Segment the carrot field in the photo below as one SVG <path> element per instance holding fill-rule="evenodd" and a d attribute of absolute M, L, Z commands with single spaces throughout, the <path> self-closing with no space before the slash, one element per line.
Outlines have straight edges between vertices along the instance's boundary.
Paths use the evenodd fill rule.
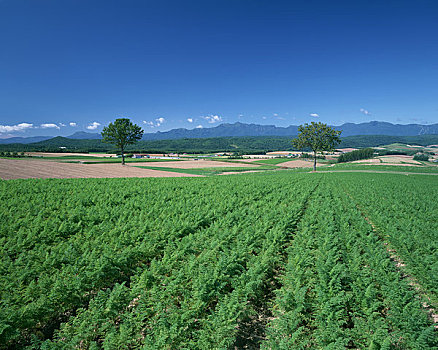
<path fill-rule="evenodd" d="M 356 173 L 301 173 L 279 172 L 198 178 L 43 179 L 0 181 L 0 349 L 361 349 L 432 349 L 438 347 L 437 327 L 438 291 L 438 184 L 436 176 Z"/>

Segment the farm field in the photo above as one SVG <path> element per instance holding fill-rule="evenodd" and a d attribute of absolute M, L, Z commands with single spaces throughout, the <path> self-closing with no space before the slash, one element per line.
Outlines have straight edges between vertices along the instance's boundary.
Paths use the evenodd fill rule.
<path fill-rule="evenodd" d="M 147 177 L 208 176 L 224 174 L 242 173 L 252 171 L 270 171 L 288 168 L 295 171 L 310 171 L 313 164 L 311 160 L 277 158 L 260 160 L 246 159 L 201 159 L 197 160 L 187 159 L 176 160 L 170 159 L 127 159 L 128 163 L 125 167 L 120 165 L 121 159 L 114 159 L 94 158 L 90 156 L 67 155 L 62 157 L 26 158 L 0 158 L 0 179 L 53 178 L 94 178 Z M 338 164 L 331 164 L 325 161 L 319 161 L 318 171 L 353 170 L 365 170 L 377 172 L 383 171 L 413 173 L 429 173 L 438 172 L 438 167 L 432 163 L 426 164 L 412 160 L 405 156 L 390 156 L 391 163 L 382 162 L 381 157 L 362 161 Z M 395 162 L 392 158 L 396 158 Z"/>
<path fill-rule="evenodd" d="M 331 171 L 357 171 L 380 172 L 385 172 L 389 173 L 394 172 L 399 172 L 408 174 L 413 173 L 418 174 L 422 173 L 427 174 L 438 174 L 438 166 L 434 166 L 430 165 L 426 166 L 422 166 L 405 164 L 388 164 L 380 163 L 376 164 L 360 163 L 353 163 L 343 163 L 335 164 L 323 167 L 318 167 L 318 171 L 324 172 Z M 305 171 L 305 169 L 296 169 L 296 171 Z"/>
<path fill-rule="evenodd" d="M 208 168 L 219 167 L 223 168 L 230 167 L 236 167 L 255 168 L 259 166 L 258 164 L 247 164 L 245 163 L 241 164 L 237 164 L 234 162 L 219 161 L 203 160 L 185 160 L 183 161 L 173 161 L 175 162 L 170 161 L 163 163 L 157 163 L 155 164 L 151 162 L 147 166 L 163 167 L 174 168 L 187 169 Z M 140 166 L 144 164 L 140 163 L 136 163 L 134 162 L 129 165 L 134 166 Z"/>
<path fill-rule="evenodd" d="M 298 159 L 282 158 L 272 158 L 270 159 L 251 159 L 235 160 L 236 162 L 249 163 L 256 165 L 275 165 L 279 167 L 296 168 L 309 168 L 313 167 L 313 161 L 309 160 Z"/>
<path fill-rule="evenodd" d="M 171 177 L 198 176 L 189 174 L 175 173 L 137 168 L 135 167 L 123 166 L 120 164 L 81 164 L 29 159 L 0 159 L 0 179 L 8 180 L 13 179 L 42 178 L 110 178 L 133 177 Z"/>
<path fill-rule="evenodd" d="M 71 158 L 71 157 L 87 159 L 85 158 L 106 158 L 114 156 L 114 154 L 102 153 L 83 153 L 65 152 L 61 153 L 47 152 L 25 152 L 26 155 L 34 157 L 54 157 L 59 158 L 64 157 Z"/>
<path fill-rule="evenodd" d="M 57 349 L 62 348 L 105 349 L 305 349 L 432 349 L 437 347 L 438 305 L 438 205 L 438 183 L 435 176 L 350 173 L 301 173 L 292 170 L 267 173 L 180 179 L 136 178 L 128 179 L 37 179 L 0 181 L 0 297 L 0 348 Z"/>

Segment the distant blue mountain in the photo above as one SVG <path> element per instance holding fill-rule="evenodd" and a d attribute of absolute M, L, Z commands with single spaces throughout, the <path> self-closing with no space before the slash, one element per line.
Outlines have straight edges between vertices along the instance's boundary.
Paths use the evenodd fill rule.
<path fill-rule="evenodd" d="M 75 132 L 75 133 L 69 136 L 67 136 L 67 138 L 74 139 L 101 139 L 101 134 L 99 133 L 91 133 L 79 131 L 80 132 Z"/>
<path fill-rule="evenodd" d="M 5 144 L 18 143 L 25 144 L 38 142 L 47 140 L 53 138 L 52 136 L 37 136 L 33 137 L 13 137 L 4 139 L 0 139 L 0 144 Z"/>
<path fill-rule="evenodd" d="M 278 127 L 274 125 L 268 125 L 246 124 L 238 122 L 233 124 L 225 123 L 215 127 L 195 129 L 190 130 L 186 129 L 175 129 L 165 132 L 147 133 L 143 135 L 143 140 L 157 140 L 170 139 L 193 138 L 227 137 L 250 136 L 293 136 L 298 134 L 298 126 L 293 125 L 286 127 Z M 337 130 L 342 130 L 342 137 L 358 135 L 377 135 L 400 136 L 413 136 L 427 134 L 438 134 L 438 124 L 428 125 L 410 124 L 406 125 L 375 121 L 357 124 L 353 123 L 346 123 L 340 126 L 334 126 Z"/>
<path fill-rule="evenodd" d="M 144 133 L 142 140 L 170 140 L 188 138 L 203 138 L 226 137 L 253 136 L 293 136 L 298 134 L 298 126 L 293 125 L 286 127 L 278 127 L 274 125 L 268 125 L 248 124 L 237 122 L 232 124 L 224 123 L 214 127 L 208 128 L 185 129 L 185 128 L 174 129 L 164 132 Z M 417 124 L 394 124 L 386 122 L 373 121 L 358 124 L 352 123 L 346 123 L 340 126 L 333 127 L 342 131 L 341 137 L 360 135 L 377 135 L 400 136 L 434 135 L 438 134 L 438 124 L 425 125 Z M 31 143 L 50 139 L 50 137 L 41 136 L 26 138 L 17 137 L 6 139 L 1 139 L 0 143 Z M 101 139 L 101 133 L 76 132 L 66 138 L 81 140 L 88 139 L 94 140 Z"/>
<path fill-rule="evenodd" d="M 351 123 L 346 123 L 340 126 L 336 126 L 335 128 L 342 131 L 342 137 L 360 135 L 377 135 L 400 136 L 434 135 L 438 133 L 438 124 L 425 125 L 417 124 L 394 124 L 386 122 L 373 121 L 359 124 Z"/>
<path fill-rule="evenodd" d="M 292 125 L 288 127 L 278 127 L 274 125 L 268 125 L 248 124 L 237 122 L 232 124 L 226 123 L 221 124 L 215 127 L 207 128 L 186 129 L 182 128 L 170 130 L 165 132 L 147 133 L 143 136 L 142 140 L 161 140 L 170 139 L 193 138 L 229 137 L 250 136 L 287 136 L 296 135 L 298 132 L 298 127 Z"/>

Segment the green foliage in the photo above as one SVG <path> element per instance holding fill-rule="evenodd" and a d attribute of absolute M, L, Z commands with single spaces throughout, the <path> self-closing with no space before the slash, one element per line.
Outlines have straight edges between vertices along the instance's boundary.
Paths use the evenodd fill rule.
<path fill-rule="evenodd" d="M 366 148 L 362 149 L 356 150 L 350 152 L 344 153 L 339 156 L 337 161 L 338 163 L 349 162 L 357 160 L 366 159 L 372 158 L 374 155 L 374 150 L 371 148 Z"/>
<path fill-rule="evenodd" d="M 438 266 L 437 245 L 438 188 L 434 176 L 407 176 L 383 174 L 307 174 L 285 171 L 262 174 L 203 178 L 28 180 L 0 181 L 0 348 L 67 349 L 79 348 L 214 349 L 238 348 L 237 339 L 245 339 L 254 324 L 264 331 L 243 345 L 266 349 L 325 348 L 432 349 L 438 346 L 433 325 L 421 305 L 422 300 L 390 258 L 385 241 L 402 257 L 407 272 L 418 280 L 436 308 Z M 365 220 L 364 215 L 375 223 L 376 230 Z"/>
<path fill-rule="evenodd" d="M 277 165 L 282 163 L 291 161 L 293 159 L 289 158 L 272 158 L 268 159 L 263 159 L 252 162 L 252 164 L 262 164 Z"/>
<path fill-rule="evenodd" d="M 149 169 L 153 170 L 174 172 L 178 173 L 182 173 L 207 176 L 216 175 L 226 173 L 231 173 L 253 171 L 278 170 L 278 168 L 274 166 L 268 165 L 263 165 L 251 168 L 245 167 L 223 167 L 201 168 L 194 168 L 190 169 L 176 168 L 163 167 L 145 166 L 137 166 L 140 168 Z"/>
<path fill-rule="evenodd" d="M 13 158 L 20 158 L 25 156 L 23 151 L 19 155 L 19 153 L 15 151 L 11 152 L 0 152 L 0 157 Z"/>
<path fill-rule="evenodd" d="M 415 154 L 413 158 L 414 160 L 421 161 L 427 161 L 429 160 L 429 156 L 427 154 L 421 153 L 419 154 Z"/>
<path fill-rule="evenodd" d="M 347 348 L 378 348 L 427 349 L 437 345 L 437 339 L 432 339 L 433 327 L 425 312 L 421 308 L 421 302 L 415 296 L 407 281 L 401 276 L 396 267 L 391 261 L 378 233 L 373 231 L 371 226 L 356 207 L 355 195 L 366 198 L 365 192 L 370 192 L 382 202 L 384 197 L 371 186 L 364 188 L 364 184 L 374 180 L 374 176 L 365 174 L 340 176 L 328 173 L 325 181 L 320 184 L 309 202 L 294 239 L 287 251 L 288 261 L 281 281 L 282 287 L 277 291 L 273 306 L 274 314 L 267 328 L 268 340 L 262 345 L 262 349 Z M 423 256 L 436 263 L 438 258 L 432 254 L 434 243 L 430 236 L 422 240 L 430 249 L 428 254 Z M 381 175 L 396 182 L 400 180 L 400 176 Z M 408 245 L 414 239 L 407 235 L 402 238 Z M 394 186 L 387 188 L 395 194 Z M 388 212 L 381 210 L 381 218 Z M 403 185 L 409 180 L 402 180 Z M 429 274 L 429 282 L 433 281 Z M 414 185 L 420 186 L 420 181 Z"/>
<path fill-rule="evenodd" d="M 292 136 L 230 137 L 187 139 L 163 140 L 147 141 L 141 140 L 134 145 L 128 145 L 127 150 L 132 152 L 147 153 L 163 153 L 178 152 L 195 153 L 230 152 L 238 151 L 243 154 L 264 154 L 269 151 L 276 151 L 281 150 L 292 151 L 294 148 L 289 140 Z M 110 144 L 103 143 L 101 140 L 86 140 L 70 139 L 63 137 L 56 137 L 48 140 L 30 144 L 0 144 L 0 150 L 7 151 L 33 151 L 56 152 L 60 153 L 67 152 L 109 152 L 113 153 L 118 150 Z M 372 135 L 364 136 L 351 136 L 341 138 L 341 142 L 338 147 L 342 148 L 347 147 L 360 148 L 381 146 L 396 142 L 401 142 L 411 144 L 416 144 L 424 146 L 438 143 L 438 135 L 396 136 Z M 66 147 L 66 149 L 61 149 L 58 147 Z"/>
<path fill-rule="evenodd" d="M 124 157 L 124 151 L 127 145 L 133 144 L 142 138 L 144 132 L 141 127 L 137 125 L 132 123 L 129 119 L 125 118 L 116 119 L 114 123 L 109 123 L 109 125 L 103 128 L 102 135 L 102 141 L 104 142 L 113 144 L 121 150 L 122 158 L 122 164 L 126 163 L 125 162 Z"/>
<path fill-rule="evenodd" d="M 322 160 L 326 159 L 326 157 L 322 155 L 316 155 L 316 158 L 314 155 L 304 152 L 300 155 L 300 158 L 307 159 L 314 158 L 318 159 L 322 159 Z"/>
<path fill-rule="evenodd" d="M 336 145 L 340 143 L 341 140 L 339 136 L 341 133 L 341 131 L 336 130 L 326 124 L 320 122 L 316 123 L 311 121 L 311 124 L 306 124 L 298 126 L 298 131 L 299 133 L 297 138 L 293 140 L 293 145 L 297 148 L 302 150 L 305 149 L 310 149 L 314 154 L 314 170 L 316 170 L 316 160 L 317 152 L 329 151 L 333 151 Z"/>

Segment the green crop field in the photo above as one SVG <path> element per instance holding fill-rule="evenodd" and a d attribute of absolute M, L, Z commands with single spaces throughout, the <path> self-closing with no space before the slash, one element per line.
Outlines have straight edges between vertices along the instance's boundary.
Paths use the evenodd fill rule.
<path fill-rule="evenodd" d="M 255 161 L 252 163 L 268 164 L 272 165 L 276 165 L 293 160 L 294 159 L 288 158 L 273 158 L 269 159 L 264 159 Z"/>
<path fill-rule="evenodd" d="M 266 165 L 259 165 L 261 166 L 251 168 L 245 167 L 223 167 L 201 168 L 192 168 L 188 169 L 178 168 L 160 167 L 148 166 L 136 166 L 139 168 L 149 169 L 153 170 L 174 172 L 178 173 L 182 173 L 208 176 L 221 174 L 226 173 L 237 173 L 242 172 L 257 171 L 278 170 L 278 168 L 274 166 Z"/>
<path fill-rule="evenodd" d="M 437 329 L 430 314 L 438 310 L 438 177 L 429 174 L 417 175 L 350 173 L 301 173 L 290 170 L 255 174 L 198 178 L 82 179 L 11 180 L 0 183 L 0 349 L 436 349 L 438 345 Z"/>

